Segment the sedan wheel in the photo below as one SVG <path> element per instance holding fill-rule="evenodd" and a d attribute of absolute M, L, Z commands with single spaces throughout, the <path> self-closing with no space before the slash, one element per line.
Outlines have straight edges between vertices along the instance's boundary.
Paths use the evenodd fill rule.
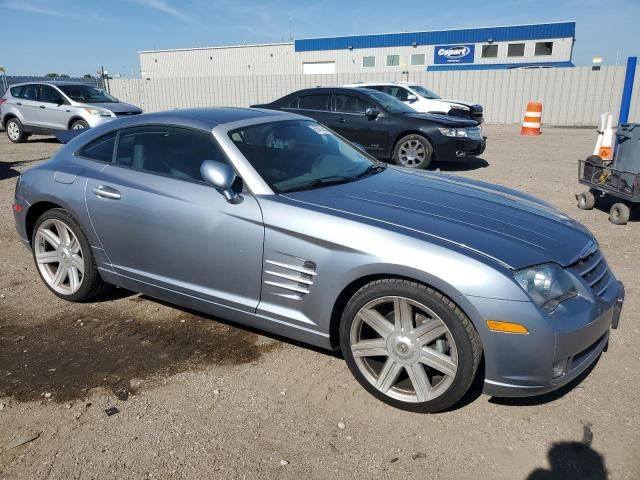
<path fill-rule="evenodd" d="M 401 166 L 411 168 L 424 169 L 431 163 L 433 155 L 433 148 L 429 142 L 423 137 L 419 135 L 412 134 L 404 137 L 398 141 L 394 150 L 394 161 Z"/>
<path fill-rule="evenodd" d="M 81 286 L 84 275 L 84 256 L 79 242 L 71 229 L 62 221 L 55 219 L 49 219 L 41 224 L 36 232 L 34 246 L 36 262 L 42 276 L 48 286 L 57 292 L 66 295 L 70 295 L 78 291 Z"/>
<path fill-rule="evenodd" d="M 425 286 L 399 279 L 386 279 L 367 285 L 357 292 L 347 306 L 341 327 L 341 344 L 343 353 L 353 374 L 370 393 L 393 406 L 412 411 L 429 412 L 442 410 L 459 401 L 468 389 L 475 374 L 481 355 L 480 340 L 470 321 L 458 307 L 441 294 Z"/>
<path fill-rule="evenodd" d="M 365 377 L 381 392 L 393 398 L 409 402 L 422 402 L 436 398 L 446 391 L 455 377 L 457 370 L 458 357 L 455 342 L 451 334 L 438 315 L 425 306 L 404 297 L 383 297 L 366 304 L 357 314 L 351 329 L 351 348 L 356 364 Z"/>
<path fill-rule="evenodd" d="M 100 277 L 88 243 L 81 228 L 77 223 L 65 210 L 56 208 L 46 212 L 41 216 L 36 224 L 32 238 L 32 248 L 34 260 L 41 277 L 49 289 L 58 296 L 69 301 L 82 301 L 87 300 L 103 292 L 107 287 Z"/>

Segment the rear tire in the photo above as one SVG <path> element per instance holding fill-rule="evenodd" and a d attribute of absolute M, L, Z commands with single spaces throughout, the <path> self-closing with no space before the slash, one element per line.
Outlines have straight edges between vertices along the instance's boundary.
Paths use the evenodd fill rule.
<path fill-rule="evenodd" d="M 609 218 L 610 222 L 616 225 L 626 225 L 630 217 L 630 208 L 626 204 L 622 203 L 615 203 L 611 208 Z"/>
<path fill-rule="evenodd" d="M 423 413 L 437 412 L 448 408 L 460 401 L 468 391 L 475 377 L 482 355 L 481 339 L 468 317 L 447 297 L 430 287 L 404 279 L 386 278 L 369 283 L 355 293 L 343 311 L 340 327 L 340 342 L 342 353 L 351 372 L 362 386 L 371 394 L 383 402 L 400 409 Z"/>
<path fill-rule="evenodd" d="M 393 159 L 396 164 L 403 167 L 419 169 L 424 169 L 429 166 L 433 159 L 433 147 L 429 141 L 423 136 L 416 134 L 411 134 L 403 137 L 396 143 L 393 154 Z"/>
<path fill-rule="evenodd" d="M 25 132 L 22 124 L 18 118 L 12 118 L 7 121 L 5 126 L 8 138 L 13 143 L 24 143 L 28 136 Z"/>
<path fill-rule="evenodd" d="M 56 208 L 47 211 L 40 216 L 35 225 L 32 236 L 32 251 L 35 264 L 39 274 L 45 284 L 56 296 L 71 302 L 84 302 L 104 293 L 111 288 L 101 278 L 88 241 L 80 226 L 68 212 L 61 208 Z"/>
<path fill-rule="evenodd" d="M 577 195 L 576 194 L 577 204 L 578 208 L 585 210 L 592 210 L 595 205 L 596 200 L 594 194 L 589 191 L 583 192 Z"/>
<path fill-rule="evenodd" d="M 89 128 L 89 124 L 86 121 L 82 120 L 75 120 L 71 125 L 71 130 L 80 129 L 85 129 Z"/>

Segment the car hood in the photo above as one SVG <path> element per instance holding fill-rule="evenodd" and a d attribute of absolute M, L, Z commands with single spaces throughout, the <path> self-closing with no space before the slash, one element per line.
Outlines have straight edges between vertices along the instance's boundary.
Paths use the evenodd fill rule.
<path fill-rule="evenodd" d="M 414 112 L 400 114 L 407 117 L 426 120 L 430 122 L 438 123 L 450 127 L 465 127 L 476 126 L 479 124 L 472 120 L 457 118 L 459 117 L 454 117 L 444 114 L 422 113 Z"/>
<path fill-rule="evenodd" d="M 587 229 L 555 208 L 527 194 L 495 185 L 440 173 L 418 172 L 389 166 L 384 172 L 346 184 L 286 194 L 288 198 L 357 217 L 363 221 L 384 224 L 393 229 L 404 230 L 412 235 L 422 235 L 437 243 L 453 244 L 458 248 L 471 251 L 490 258 L 514 270 L 551 261 L 566 266 L 576 261 L 582 251 L 594 240 Z"/>
<path fill-rule="evenodd" d="M 141 113 L 142 111 L 141 109 L 133 105 L 123 102 L 118 102 L 114 103 L 90 103 L 86 105 L 91 105 L 108 110 L 116 114 L 121 113 Z"/>

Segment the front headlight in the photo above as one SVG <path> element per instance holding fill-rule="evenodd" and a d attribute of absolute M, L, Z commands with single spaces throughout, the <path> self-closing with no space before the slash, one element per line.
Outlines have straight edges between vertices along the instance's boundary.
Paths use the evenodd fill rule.
<path fill-rule="evenodd" d="M 466 129 L 462 128 L 438 128 L 441 134 L 442 134 L 449 137 L 468 138 L 468 133 Z"/>
<path fill-rule="evenodd" d="M 573 279 L 561 266 L 551 263 L 532 267 L 515 272 L 514 276 L 517 282 L 536 304 L 548 313 L 554 311 L 561 302 L 577 295 L 577 289 Z"/>
<path fill-rule="evenodd" d="M 84 108 L 88 113 L 92 115 L 99 116 L 109 117 L 111 116 L 111 112 L 104 110 L 93 108 Z"/>

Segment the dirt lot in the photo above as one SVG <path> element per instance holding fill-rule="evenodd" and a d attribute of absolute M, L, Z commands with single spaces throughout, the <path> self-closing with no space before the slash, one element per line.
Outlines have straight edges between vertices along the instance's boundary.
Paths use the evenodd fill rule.
<path fill-rule="evenodd" d="M 0 478 L 352 478 L 631 479 L 640 479 L 640 294 L 640 221 L 613 227 L 604 211 L 582 212 L 575 207 L 577 159 L 587 157 L 596 138 L 593 130 L 545 128 L 542 137 L 520 137 L 517 127 L 484 127 L 490 143 L 483 158 L 442 169 L 520 189 L 546 199 L 588 226 L 596 234 L 611 266 L 628 290 L 620 328 L 612 334 L 609 350 L 582 382 L 562 392 L 535 399 L 507 400 L 471 394 L 460 407 L 437 415 L 418 415 L 395 410 L 373 399 L 356 383 L 339 357 L 181 310 L 124 291 L 88 306 L 63 303 L 47 291 L 35 271 L 29 252 L 17 241 L 10 207 L 17 174 L 53 153 L 60 146 L 51 139 L 35 139 L 24 145 L 13 145 L 0 133 L 0 448 Z M 115 407 L 119 412 L 108 416 L 105 410 Z"/>

